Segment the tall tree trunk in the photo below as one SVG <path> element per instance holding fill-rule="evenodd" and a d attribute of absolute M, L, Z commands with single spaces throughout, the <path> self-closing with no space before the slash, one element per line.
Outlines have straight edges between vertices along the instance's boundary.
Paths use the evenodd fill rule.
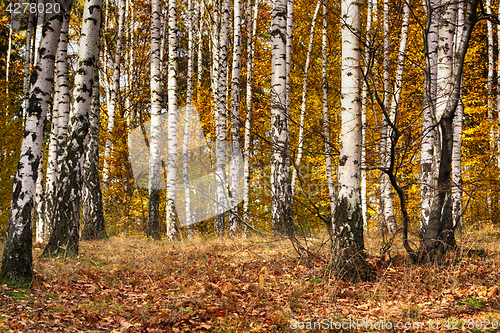
<path fill-rule="evenodd" d="M 230 204 L 232 208 L 229 218 L 229 232 L 234 235 L 238 232 L 238 225 L 239 217 L 238 208 L 240 188 L 239 189 L 241 163 L 240 142 L 240 129 L 241 125 L 240 116 L 240 82 L 241 60 L 241 0 L 234 0 L 234 4 L 233 52 L 232 70 L 231 93 L 231 131 L 230 164 Z"/>
<path fill-rule="evenodd" d="M 243 212 L 243 218 L 245 222 L 243 229 L 244 234 L 246 234 L 247 227 L 250 223 L 250 169 L 251 147 L 251 138 L 252 134 L 251 129 L 253 107 L 252 103 L 253 97 L 253 78 L 254 60 L 255 46 L 254 41 L 257 25 L 258 1 L 256 0 L 252 8 L 251 0 L 247 4 L 247 16 L 246 20 L 247 32 L 247 56 L 246 99 L 246 111 L 245 122 L 244 145 L 244 167 Z M 253 20 L 252 17 L 252 9 L 253 11 Z"/>
<path fill-rule="evenodd" d="M 278 234 L 287 235 L 294 235 L 293 208 L 293 196 L 291 190 L 291 185 L 289 151 L 289 114 L 287 109 L 286 86 L 286 80 L 287 74 L 286 65 L 287 61 L 286 52 L 286 47 L 287 33 L 286 29 L 287 7 L 287 0 L 275 0 L 273 5 L 271 29 L 271 43 L 272 47 L 271 62 L 271 177 L 270 181 L 271 191 L 271 212 L 274 232 Z"/>
<path fill-rule="evenodd" d="M 188 228 L 188 237 L 192 238 L 193 235 L 191 227 L 193 223 L 191 204 L 189 172 L 189 146 L 191 118 L 192 107 L 193 85 L 194 50 L 193 18 L 194 14 L 193 5 L 193 0 L 188 0 L 188 11 L 187 15 L 188 23 L 188 53 L 187 76 L 186 102 L 182 152 L 183 182 L 184 186 L 185 212 L 185 224 Z"/>
<path fill-rule="evenodd" d="M 89 110 L 92 99 L 94 71 L 98 70 L 97 66 L 99 55 L 100 31 L 100 25 L 102 13 L 102 0 L 86 0 L 84 4 L 79 53 L 75 81 L 73 109 L 70 116 L 68 131 L 68 138 L 66 142 L 63 161 L 60 165 L 56 195 L 57 199 L 54 211 L 54 227 L 47 245 L 44 250 L 44 254 L 50 254 L 62 253 L 66 255 L 77 255 L 79 250 L 80 203 L 82 182 L 81 171 L 81 160 L 84 155 L 84 143 L 89 127 Z"/>
<path fill-rule="evenodd" d="M 13 17 L 12 13 L 11 13 L 9 25 L 8 47 L 7 53 L 6 64 L 6 79 L 5 83 L 6 95 L 8 98 L 9 94 L 9 84 L 10 77 L 9 79 L 10 69 L 10 61 L 12 50 L 13 27 Z"/>
<path fill-rule="evenodd" d="M 304 71 L 304 75 L 302 87 L 302 93 L 301 110 L 300 117 L 299 132 L 297 152 L 297 156 L 294 165 L 292 175 L 291 185 L 291 189 L 293 196 L 295 193 L 295 185 L 297 177 L 298 169 L 300 165 L 303 153 L 304 133 L 305 123 L 305 119 L 307 104 L 307 90 L 309 69 L 310 63 L 310 59 L 312 51 L 312 47 L 316 22 L 317 17 L 322 0 L 318 0 L 315 9 L 312 20 L 309 38 L 308 49 L 307 49 L 305 66 Z"/>
<path fill-rule="evenodd" d="M 67 132 L 67 126 L 70 110 L 70 95 L 68 65 L 67 49 L 68 41 L 68 33 L 70 14 L 68 11 L 63 18 L 63 23 L 60 34 L 56 57 L 55 70 L 55 87 L 51 126 L 51 131 L 49 141 L 46 177 L 45 202 L 45 212 L 44 210 L 46 224 L 42 229 L 41 237 L 44 241 L 48 239 L 53 226 L 53 211 L 56 198 L 55 193 L 57 185 L 58 163 L 62 158 Z"/>
<path fill-rule="evenodd" d="M 82 212 L 82 221 L 81 240 L 93 240 L 106 238 L 105 222 L 101 189 L 99 178 L 99 150 L 100 108 L 100 85 L 98 65 L 97 63 L 94 73 L 92 92 L 92 101 L 90 106 L 89 125 L 89 129 L 86 140 L 86 149 L 83 167 Z"/>
<path fill-rule="evenodd" d="M 435 116 L 437 89 L 437 58 L 439 23 L 439 8 L 442 0 L 424 0 L 424 7 L 426 10 L 427 18 L 426 29 L 424 33 L 426 37 L 425 49 L 426 67 L 426 72 L 424 82 L 424 89 L 422 121 L 421 165 L 421 182 L 420 186 L 421 194 L 421 208 L 420 225 L 421 233 L 425 232 L 425 229 L 429 221 L 431 205 L 431 199 L 433 195 L 433 189 L 436 185 L 433 181 L 433 159 L 435 154 L 434 147 L 436 139 Z"/>
<path fill-rule="evenodd" d="M 38 176 L 37 171 L 43 157 L 42 150 L 44 124 L 48 107 L 49 98 L 51 94 L 54 69 L 55 50 L 56 50 L 63 19 L 64 12 L 69 10 L 67 2 L 63 2 L 60 13 L 49 14 L 42 38 L 39 60 L 34 68 L 31 80 L 32 86 L 27 114 L 24 125 L 24 133 L 21 145 L 18 167 L 13 180 L 13 191 L 11 207 L 3 251 L 1 274 L 14 279 L 26 279 L 31 280 L 33 276 L 32 261 L 32 232 L 34 205 L 34 194 L 36 181 Z"/>
<path fill-rule="evenodd" d="M 461 156 L 463 125 L 463 112 L 464 106 L 462 100 L 462 93 L 461 90 L 455 116 L 453 120 L 453 137 L 452 160 L 452 219 L 454 227 L 458 229 L 462 227 L 462 175 Z M 455 37 L 455 55 L 458 51 L 458 48 L 462 35 L 464 23 L 464 3 L 460 1 L 457 5 L 457 27 Z"/>
<path fill-rule="evenodd" d="M 438 120 L 442 134 L 441 137 L 441 152 L 439 168 L 439 174 L 437 180 L 437 195 L 434 196 L 431 205 L 431 212 L 429 222 L 424 234 L 421 246 L 420 260 L 434 260 L 439 258 L 450 246 L 454 246 L 454 228 L 451 213 L 451 169 L 453 138 L 453 130 L 452 125 L 456 108 L 459 103 L 464 59 L 467 51 L 472 30 L 476 22 L 476 13 L 478 0 L 468 0 L 462 37 L 454 55 L 452 74 L 451 80 L 446 82 L 446 86 L 449 90 L 448 96 L 447 100 L 444 100 L 445 108 L 441 111 L 439 103 L 443 97 L 438 95 Z M 446 37 L 440 35 L 440 40 L 446 41 Z M 450 25 L 454 21 L 448 20 Z"/>
<path fill-rule="evenodd" d="M 113 74 L 110 92 L 110 100 L 108 112 L 108 121 L 107 136 L 105 146 L 104 158 L 103 177 L 104 186 L 107 186 L 109 181 L 110 171 L 111 154 L 113 143 L 111 139 L 114 130 L 116 111 L 118 107 L 120 90 L 120 72 L 122 49 L 124 27 L 125 7 L 125 0 L 118 0 L 118 9 L 119 13 L 118 20 L 118 26 L 115 50 L 115 55 L 113 67 Z"/>
<path fill-rule="evenodd" d="M 362 212 L 365 229 L 369 228 L 368 227 L 367 200 L 367 184 L 366 161 L 366 129 L 367 121 L 368 89 L 366 78 L 368 75 L 368 71 L 370 67 L 371 55 L 372 57 L 371 50 L 372 45 L 371 38 L 372 14 L 373 0 L 368 0 L 367 7 L 366 29 L 365 36 L 365 44 L 363 75 L 362 94 L 362 108 L 361 112 L 362 132 L 361 170 L 361 198 Z"/>
<path fill-rule="evenodd" d="M 149 160 L 149 174 L 148 187 L 149 191 L 148 212 L 148 220 L 146 230 L 146 235 L 155 239 L 160 239 L 160 224 L 159 207 L 161 182 L 160 179 L 160 172 L 161 128 L 162 88 L 161 90 L 161 63 L 160 59 L 161 29 L 161 0 L 155 0 L 151 2 L 151 11 L 152 15 L 151 22 L 151 80 L 150 84 L 151 92 L 151 110 L 150 133 L 149 147 L 150 151 Z"/>
<path fill-rule="evenodd" d="M 384 0 L 383 11 L 383 28 L 384 32 L 383 61 L 383 110 L 380 144 L 380 152 L 381 168 L 388 170 L 390 163 L 390 147 L 388 147 L 388 138 L 390 131 L 390 121 L 389 117 L 390 99 L 390 40 L 391 40 L 389 24 L 390 19 L 389 12 L 389 0 Z M 392 233 L 396 230 L 397 226 L 394 214 L 394 210 L 392 188 L 388 174 L 384 172 L 381 174 L 380 193 L 379 228 L 384 238 L 387 232 Z"/>
<path fill-rule="evenodd" d="M 168 61 L 168 150 L 167 173 L 166 220 L 167 236 L 168 240 L 174 240 L 178 233 L 176 225 L 177 215 L 175 209 L 175 189 L 177 169 L 177 77 L 176 79 L 177 71 L 177 0 L 169 0 L 168 5 L 169 32 L 168 41 L 169 58 Z"/>
<path fill-rule="evenodd" d="M 410 16 L 411 13 L 410 8 L 405 2 L 403 5 L 403 19 L 401 27 L 400 43 L 398 53 L 394 84 L 391 103 L 388 112 L 384 117 L 388 117 L 387 137 L 388 137 L 386 150 L 387 150 L 385 165 L 389 174 L 395 174 L 394 165 L 395 161 L 393 155 L 396 143 L 395 136 L 392 126 L 395 126 L 397 116 L 399 107 L 403 83 L 404 70 L 406 57 L 406 49 L 407 45 Z M 391 210 L 388 206 L 384 206 L 385 210 L 385 221 L 387 228 L 390 233 L 394 233 L 397 229 L 397 225 L 394 213 L 392 195 L 392 185 L 389 179 L 386 189 L 385 198 L 391 198 L 389 199 Z"/>
<path fill-rule="evenodd" d="M 335 214 L 335 237 L 331 262 L 331 268 L 334 275 L 337 279 L 348 279 L 352 281 L 365 281 L 369 279 L 370 271 L 364 253 L 363 224 L 361 206 L 360 175 L 361 143 L 361 67 L 360 29 L 361 25 L 359 3 L 352 0 L 342 0 L 341 5 L 341 33 L 342 39 L 341 90 L 342 125 L 341 130 L 341 149 L 338 168 L 338 180 L 339 188 L 338 199 Z"/>
<path fill-rule="evenodd" d="M 33 28 L 35 18 L 34 13 L 29 13 L 28 24 L 26 34 L 25 55 L 23 79 L 23 120 L 26 119 L 26 114 L 28 106 L 29 101 L 30 83 L 30 73 L 32 61 L 31 60 L 31 44 L 32 40 Z"/>
<path fill-rule="evenodd" d="M 328 185 L 329 200 L 332 217 L 335 210 L 335 187 L 333 179 L 332 154 L 331 152 L 330 131 L 329 109 L 328 100 L 328 66 L 327 43 L 328 39 L 327 32 L 328 25 L 327 8 L 327 0 L 322 0 L 323 17 L 322 34 L 322 89 L 323 97 L 322 101 L 323 105 L 323 130 L 325 149 L 326 172 Z"/>
<path fill-rule="evenodd" d="M 45 11 L 37 11 L 37 19 L 35 35 L 34 52 L 33 64 L 34 63 L 38 63 L 39 49 L 41 45 L 41 43 L 43 32 L 43 28 L 45 21 Z M 45 0 L 38 0 L 37 7 L 37 8 L 40 7 L 45 8 Z"/>
<path fill-rule="evenodd" d="M 44 181 L 43 183 L 44 173 L 43 175 L 44 167 L 43 158 L 42 158 L 39 165 L 37 173 L 38 173 L 35 192 L 35 239 L 35 243 L 43 243 L 44 239 L 43 236 L 47 227 L 44 211 L 45 209 L 45 204 Z"/>
<path fill-rule="evenodd" d="M 228 60 L 227 53 L 228 43 L 229 13 L 230 5 L 229 0 L 222 0 L 222 10 L 218 57 L 219 62 L 218 67 L 216 114 L 215 118 L 216 126 L 216 166 L 215 170 L 216 174 L 216 212 L 215 231 L 220 236 L 224 235 L 225 231 L 224 211 L 226 211 L 228 206 L 228 199 L 226 195 L 226 178 L 225 174 L 226 160 L 227 115 L 227 103 L 226 99 L 227 83 L 227 68 Z"/>

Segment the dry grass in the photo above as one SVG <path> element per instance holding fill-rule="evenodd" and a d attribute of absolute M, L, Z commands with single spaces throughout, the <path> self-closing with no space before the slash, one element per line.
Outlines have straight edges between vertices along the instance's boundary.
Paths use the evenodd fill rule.
<path fill-rule="evenodd" d="M 301 261 L 288 240 L 251 238 L 215 239 L 196 238 L 192 241 L 170 243 L 165 241 L 156 242 L 137 237 L 116 237 L 108 240 L 82 243 L 80 257 L 62 259 L 40 258 L 41 249 L 36 249 L 34 266 L 38 279 L 33 289 L 21 297 L 15 297 L 15 290 L 2 285 L 0 295 L 0 331 L 43 332 L 64 331 L 73 332 L 77 330 L 86 332 L 115 330 L 127 332 L 211 331 L 215 332 L 278 331 L 292 331 L 302 323 L 347 323 L 354 320 L 369 320 L 373 323 L 422 322 L 427 326 L 414 328 L 407 331 L 428 331 L 429 321 L 439 320 L 441 330 L 447 320 L 470 332 L 467 320 L 500 320 L 500 301 L 498 287 L 500 283 L 500 228 L 482 227 L 459 234 L 460 251 L 449 255 L 445 263 L 438 265 L 412 265 L 407 262 L 397 239 L 389 257 L 378 257 L 381 240 L 371 234 L 365 238 L 371 256 L 369 260 L 377 277 L 376 281 L 353 285 L 347 282 L 330 279 L 323 272 L 329 255 L 323 237 L 314 237 L 307 240 L 308 249 L 317 255 Z M 354 330 L 351 325 L 346 331 L 362 331 L 366 329 Z"/>

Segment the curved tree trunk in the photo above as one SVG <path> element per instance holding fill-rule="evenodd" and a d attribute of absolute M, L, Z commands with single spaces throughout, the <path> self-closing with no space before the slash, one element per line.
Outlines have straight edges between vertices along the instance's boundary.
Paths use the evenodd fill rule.
<path fill-rule="evenodd" d="M 44 250 L 44 254 L 51 255 L 59 253 L 66 255 L 77 255 L 79 251 L 80 200 L 82 183 L 81 170 L 81 160 L 84 155 L 85 148 L 84 143 L 89 127 L 89 111 L 92 99 L 92 91 L 94 75 L 97 65 L 99 54 L 100 32 L 100 26 L 102 11 L 102 0 L 86 0 L 84 5 L 80 44 L 75 82 L 73 111 L 70 116 L 68 131 L 68 138 L 65 148 L 63 161 L 60 165 L 56 195 L 57 200 L 55 204 L 54 215 L 54 228 L 51 234 L 49 241 Z"/>
<path fill-rule="evenodd" d="M 22 141 L 18 166 L 13 182 L 13 191 L 11 207 L 3 251 L 1 274 L 14 279 L 33 279 L 32 258 L 32 233 L 34 202 L 34 194 L 38 168 L 43 157 L 42 151 L 44 124 L 48 107 L 49 98 L 51 94 L 54 71 L 54 60 L 63 19 L 64 11 L 69 10 L 67 2 L 63 2 L 62 11 L 49 15 L 42 37 L 39 60 L 36 64 L 31 77 L 32 88 L 24 126 L 24 133 Z"/>

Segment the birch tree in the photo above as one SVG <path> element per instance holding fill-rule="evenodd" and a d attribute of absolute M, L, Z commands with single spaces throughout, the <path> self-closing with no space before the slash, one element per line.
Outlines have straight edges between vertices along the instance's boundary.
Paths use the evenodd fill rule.
<path fill-rule="evenodd" d="M 467 7 L 465 15 L 463 31 L 459 44 L 453 57 L 453 67 L 451 71 L 452 75 L 449 81 L 445 81 L 449 92 L 446 100 L 441 101 L 446 106 L 438 111 L 437 118 L 441 134 L 441 151 L 439 167 L 439 171 L 437 179 L 437 193 L 432 199 L 429 223 L 425 230 L 422 241 L 420 256 L 420 260 L 427 260 L 431 261 L 437 259 L 441 255 L 445 253 L 447 249 L 455 243 L 453 223 L 451 213 L 451 169 L 453 138 L 453 130 L 452 126 L 455 113 L 459 101 L 463 67 L 465 55 L 467 51 L 472 30 L 477 20 L 477 0 L 468 0 Z M 443 38 L 443 42 L 448 38 L 447 43 L 453 42 L 449 40 L 451 33 L 445 32 Z M 446 23 L 451 25 L 452 20 L 448 19 Z M 438 99 L 437 106 L 439 107 L 440 100 Z M 453 4 L 449 7 L 453 8 Z"/>
<path fill-rule="evenodd" d="M 230 197 L 232 209 L 229 219 L 229 230 L 232 235 L 236 234 L 238 230 L 238 223 L 239 217 L 237 205 L 240 191 L 239 184 L 240 177 L 239 173 L 240 167 L 240 127 L 241 123 L 240 118 L 240 82 L 241 60 L 241 0 L 234 0 L 233 31 L 233 54 L 232 69 L 231 92 L 231 131 L 230 164 Z"/>
<path fill-rule="evenodd" d="M 39 227 L 37 226 L 37 242 L 41 242 L 48 239 L 52 225 L 47 225 L 53 221 L 53 214 L 55 199 L 55 194 L 57 183 L 58 163 L 62 158 L 67 131 L 67 126 L 70 110 L 70 97 L 69 78 L 67 49 L 70 12 L 64 14 L 57 50 L 55 68 L 54 106 L 52 111 L 51 130 L 49 140 L 48 154 L 47 161 L 45 197 L 45 220 L 48 224 Z"/>
<path fill-rule="evenodd" d="M 169 29 L 168 42 L 168 50 L 169 54 L 168 65 L 168 144 L 167 175 L 166 222 L 167 229 L 166 231 L 168 240 L 172 240 L 176 238 L 178 233 L 176 225 L 175 198 L 175 189 L 177 170 L 177 4 L 176 0 L 169 0 L 168 5 L 168 25 Z"/>
<path fill-rule="evenodd" d="M 271 192 L 271 211 L 273 226 L 273 231 L 278 234 L 289 235 L 293 235 L 294 229 L 290 170 L 289 149 L 289 114 L 287 108 L 286 88 L 287 66 L 286 46 L 287 40 L 287 33 L 286 29 L 287 17 L 287 0 L 275 0 L 273 4 L 271 28 L 271 43 L 272 47 L 271 62 L 271 176 L 270 180 Z"/>
<path fill-rule="evenodd" d="M 332 154 L 331 152 L 329 109 L 328 100 L 328 66 L 327 43 L 328 39 L 327 32 L 328 25 L 327 8 L 327 0 L 323 0 L 322 3 L 323 16 L 322 33 L 322 89 L 323 97 L 322 95 L 323 109 L 323 130 L 325 149 L 326 172 L 328 185 L 329 199 L 332 217 L 335 209 L 335 186 L 333 180 Z"/>
<path fill-rule="evenodd" d="M 31 76 L 31 91 L 26 116 L 18 166 L 13 181 L 13 191 L 11 207 L 3 251 L 1 274 L 14 279 L 25 279 L 29 281 L 33 278 L 32 257 L 32 231 L 34 207 L 34 192 L 38 175 L 37 171 L 43 156 L 42 151 L 44 123 L 48 107 L 49 98 L 52 91 L 55 53 L 62 24 L 64 12 L 69 10 L 68 1 L 61 1 L 61 12 L 49 14 L 43 30 L 39 58 Z"/>
<path fill-rule="evenodd" d="M 439 25 L 440 14 L 439 9 L 442 0 L 425 0 L 424 7 L 426 10 L 426 24 L 424 34 L 424 50 L 426 62 L 426 69 L 424 83 L 423 110 L 422 115 L 422 132 L 421 155 L 421 182 L 420 186 L 421 194 L 421 207 L 420 228 L 422 233 L 429 220 L 431 206 L 432 190 L 437 185 L 433 182 L 433 165 L 435 138 L 436 137 L 435 114 L 437 90 L 437 57 Z"/>
<path fill-rule="evenodd" d="M 183 178 L 185 202 L 185 217 L 189 232 L 188 233 L 189 237 L 192 237 L 192 231 L 191 226 L 193 223 L 192 216 L 190 191 L 189 168 L 189 143 L 192 107 L 193 87 L 194 48 L 193 19 L 194 14 L 193 7 L 193 0 L 188 0 L 188 11 L 187 15 L 188 23 L 188 51 L 187 77 L 186 100 L 184 127 L 182 151 L 182 158 Z"/>
<path fill-rule="evenodd" d="M 151 76 L 150 86 L 151 92 L 151 110 L 149 152 L 149 169 L 148 188 L 149 192 L 148 207 L 148 220 L 146 230 L 146 235 L 155 239 L 160 239 L 160 218 L 159 214 L 160 194 L 160 162 L 161 128 L 161 110 L 162 106 L 161 71 L 160 53 L 161 35 L 161 4 L 160 0 L 152 0 L 151 5 Z"/>
<path fill-rule="evenodd" d="M 217 216 L 215 220 L 215 231 L 220 236 L 224 235 L 225 229 L 224 212 L 227 206 L 227 201 L 225 188 L 226 178 L 225 172 L 226 162 L 226 157 L 227 115 L 227 104 L 226 100 L 227 80 L 227 67 L 228 59 L 227 55 L 228 39 L 229 12 L 230 6 L 229 0 L 222 0 L 222 12 L 220 30 L 220 36 L 218 42 L 218 70 L 214 73 L 218 74 L 217 83 L 217 93 L 215 105 L 216 109 L 215 116 L 216 135 L 215 160 L 216 188 L 216 210 Z"/>
<path fill-rule="evenodd" d="M 299 133 L 297 151 L 297 156 L 295 161 L 293 170 L 292 174 L 291 187 L 292 194 L 296 193 L 295 192 L 295 185 L 298 171 L 297 170 L 299 167 L 301 162 L 303 151 L 305 118 L 307 105 L 307 98 L 308 78 L 312 49 L 313 44 L 316 21 L 319 10 L 322 0 L 318 0 L 314 12 L 312 20 L 307 51 L 306 56 L 306 60 L 304 70 L 304 74 L 302 86 L 302 92 L 301 107 L 299 129 Z"/>
<path fill-rule="evenodd" d="M 382 118 L 380 153 L 381 167 L 386 170 L 389 168 L 390 160 L 390 147 L 388 147 L 388 137 L 390 130 L 390 120 L 388 115 L 390 106 L 390 40 L 391 40 L 389 24 L 390 19 L 389 10 L 389 0 L 384 0 L 383 9 L 383 29 L 384 33 L 383 54 L 383 108 L 384 110 Z M 388 174 L 383 171 L 381 175 L 380 196 L 379 219 L 379 228 L 383 236 L 388 232 L 393 233 L 397 227 L 394 214 L 394 210 L 392 188 Z"/>
<path fill-rule="evenodd" d="M 86 0 L 84 4 L 83 16 L 74 92 L 74 101 L 68 127 L 68 136 L 65 147 L 64 157 L 59 170 L 54 213 L 54 226 L 48 243 L 44 249 L 44 254 L 50 255 L 60 253 L 67 255 L 77 255 L 79 250 L 80 204 L 82 181 L 80 162 L 85 153 L 84 141 L 89 129 L 89 113 L 92 97 L 94 73 L 97 68 L 100 38 L 100 25 L 102 13 L 102 0 Z"/>
<path fill-rule="evenodd" d="M 257 26 L 258 0 L 254 1 L 253 10 L 251 0 L 247 4 L 247 14 L 246 18 L 247 32 L 247 48 L 246 52 L 247 56 L 246 68 L 247 72 L 246 81 L 246 110 L 245 121 L 244 144 L 244 170 L 243 209 L 243 217 L 246 224 L 249 224 L 250 220 L 250 169 L 251 147 L 251 130 L 253 106 L 252 104 L 253 96 L 253 80 L 254 60 L 255 46 L 254 42 Z"/>
<path fill-rule="evenodd" d="M 361 24 L 359 3 L 352 0 L 342 0 L 341 5 L 341 25 L 342 51 L 341 74 L 341 105 L 342 115 L 341 138 L 341 148 L 338 167 L 338 184 L 339 188 L 337 205 L 335 211 L 334 226 L 335 236 L 330 266 L 333 273 L 338 279 L 348 279 L 352 281 L 365 281 L 369 279 L 370 271 L 364 253 L 363 224 L 361 206 L 360 177 L 361 143 L 361 66 L 360 61 L 361 53 L 359 36 Z"/>
<path fill-rule="evenodd" d="M 23 84 L 23 119 L 26 119 L 26 114 L 28 106 L 29 99 L 30 85 L 30 69 L 32 62 L 31 60 L 32 56 L 31 44 L 32 40 L 33 28 L 35 18 L 34 13 L 30 13 L 28 19 L 28 24 L 26 32 L 25 57 L 24 63 Z"/>
<path fill-rule="evenodd" d="M 118 25 L 116 42 L 115 47 L 115 56 L 113 66 L 113 73 L 110 94 L 110 101 L 108 111 L 108 121 L 107 136 L 105 145 L 103 175 L 103 179 L 105 186 L 108 183 L 110 170 L 110 162 L 113 143 L 111 139 L 115 123 L 116 110 L 119 102 L 120 86 L 120 73 L 124 27 L 125 9 L 125 0 L 118 0 Z"/>
<path fill-rule="evenodd" d="M 98 65 L 95 67 L 94 74 L 89 119 L 89 129 L 86 139 L 86 147 L 82 175 L 83 180 L 82 199 L 82 221 L 81 240 L 93 240 L 107 238 L 106 232 L 101 187 L 99 179 L 99 150 L 100 110 L 100 85 Z"/>

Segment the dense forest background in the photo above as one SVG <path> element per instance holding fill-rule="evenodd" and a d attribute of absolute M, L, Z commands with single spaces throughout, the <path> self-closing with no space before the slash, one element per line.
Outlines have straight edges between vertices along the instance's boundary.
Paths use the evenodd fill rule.
<path fill-rule="evenodd" d="M 235 35 L 234 3 L 222 11 L 218 6 L 222 4 L 203 1 L 190 3 L 183 1 L 176 4 L 176 21 L 173 26 L 167 3 L 160 5 L 159 20 L 161 113 L 166 113 L 173 101 L 170 95 L 171 61 L 176 58 L 176 108 L 185 107 L 188 100 L 199 115 L 202 129 L 208 142 L 216 142 L 219 92 L 214 86 L 214 48 L 224 44 L 226 51 L 225 107 L 231 111 L 234 49 L 240 43 L 239 121 L 226 114 L 226 137 L 231 142 L 233 128 L 237 125 L 240 148 L 248 160 L 249 192 L 235 213 L 251 227 L 264 234 L 273 232 L 271 168 L 272 150 L 271 97 L 272 3 L 242 1 L 239 29 Z M 385 199 L 383 170 L 388 170 L 382 157 L 389 150 L 393 160 L 391 172 L 396 183 L 405 193 L 411 235 L 417 238 L 421 225 L 422 203 L 422 176 L 421 149 L 426 130 L 423 120 L 425 80 L 428 70 L 424 48 L 427 34 L 428 10 L 421 3 L 394 1 L 364 1 L 359 4 L 361 28 L 358 35 L 362 49 L 363 87 L 363 141 L 366 148 L 362 179 L 363 213 L 365 229 L 388 230 L 380 202 Z M 341 9 L 339 3 L 330 2 L 324 7 L 305 1 L 296 0 L 293 4 L 293 36 L 291 42 L 289 83 L 289 149 L 290 169 L 296 179 L 293 194 L 293 220 L 298 234 L 305 235 L 325 230 L 332 219 L 332 209 L 336 194 L 329 192 L 328 168 L 336 185 L 341 143 L 341 63 Z M 151 74 L 153 17 L 151 3 L 123 0 L 104 2 L 100 40 L 99 73 L 99 168 L 106 235 L 148 233 L 148 189 L 140 187 L 134 180 L 128 142 L 131 131 L 152 119 L 153 107 L 151 88 L 154 79 Z M 499 222 L 499 116 L 500 111 L 498 78 L 500 31 L 494 21 L 498 3 L 481 3 L 478 13 L 484 17 L 475 24 L 464 63 L 461 100 L 463 104 L 461 147 L 461 181 L 452 183 L 461 195 L 460 225 L 475 226 Z M 21 140 L 23 135 L 23 81 L 26 63 L 32 68 L 41 37 L 36 33 L 43 23 L 25 13 L 21 15 L 9 15 L 7 8 L 11 3 L 3 1 L 0 22 L 1 75 L 0 80 L 0 164 L 0 234 L 6 234 L 12 196 L 12 181 L 18 165 Z M 43 161 L 40 165 L 34 217 L 34 229 L 44 225 L 47 196 L 47 169 L 55 99 L 51 94 L 43 138 Z M 69 92 L 73 92 L 83 20 L 83 1 L 76 1 L 70 8 L 67 50 Z M 216 217 L 179 230 L 184 238 L 193 231 L 203 235 L 220 233 Z M 162 235 L 168 234 L 166 190 L 159 193 L 159 227 Z M 397 107 L 388 127 L 384 106 L 396 94 L 397 79 L 401 82 L 400 99 L 391 103 Z M 407 46 L 403 51 L 406 57 L 401 78 L 397 76 L 403 26 L 407 26 Z M 322 45 L 326 45 L 327 117 L 324 117 Z M 395 191 L 391 191 L 395 220 L 399 229 L 403 219 L 400 202 Z M 398 128 L 400 136 L 391 151 L 387 127 Z M 226 44 L 222 40 L 220 19 L 226 23 Z M 252 71 L 251 95 L 247 95 L 249 67 Z M 245 123 L 249 110 L 252 114 L 248 134 Z M 227 221 L 222 233 L 230 229 L 230 214 L 226 213 Z M 254 233 L 241 222 L 239 232 Z M 27 59 L 27 37 L 31 36 L 30 53 Z M 43 234 L 35 241 L 48 241 L 48 236 Z M 242 142 L 246 134 L 250 139 L 248 147 Z M 329 137 L 325 137 L 325 123 L 329 124 Z M 252 53 L 253 68 L 246 66 Z M 211 151 L 211 159 L 215 163 L 215 152 Z M 177 39 L 171 46 L 173 33 Z M 329 166 L 326 157 L 332 158 Z"/>

